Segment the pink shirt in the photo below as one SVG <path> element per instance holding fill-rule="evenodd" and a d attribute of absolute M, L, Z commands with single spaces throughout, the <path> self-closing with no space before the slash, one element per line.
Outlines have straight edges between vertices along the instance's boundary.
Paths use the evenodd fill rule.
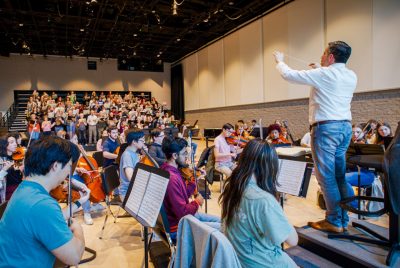
<path fill-rule="evenodd" d="M 225 137 L 221 134 L 215 138 L 214 143 L 216 150 L 218 150 L 219 153 L 226 154 L 230 153 L 231 151 L 230 145 L 227 143 Z M 225 156 L 215 157 L 215 161 L 219 163 L 230 162 L 232 161 L 232 157 L 229 155 Z"/>

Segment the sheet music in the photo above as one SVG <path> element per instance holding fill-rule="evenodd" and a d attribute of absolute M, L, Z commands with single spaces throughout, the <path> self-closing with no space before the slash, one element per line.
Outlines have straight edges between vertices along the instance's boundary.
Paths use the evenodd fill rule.
<path fill-rule="evenodd" d="M 311 148 L 302 147 L 298 146 L 294 146 L 292 147 L 277 147 L 276 150 L 278 154 L 278 155 L 293 156 L 299 156 L 304 155 L 308 153 L 311 153 Z"/>
<path fill-rule="evenodd" d="M 278 178 L 277 180 L 280 185 L 281 186 L 277 186 L 277 191 L 283 193 L 292 194 L 290 195 L 299 196 L 303 180 L 307 163 L 305 162 L 288 160 L 284 159 L 280 159 L 279 162 L 280 168 Z"/>
<path fill-rule="evenodd" d="M 149 178 L 151 174 L 151 173 L 142 169 L 138 169 L 137 175 L 136 175 L 131 193 L 129 196 L 125 206 L 137 215 L 139 211 L 140 205 L 142 201 L 144 194 L 145 194 Z"/>
<path fill-rule="evenodd" d="M 168 184 L 169 180 L 159 175 L 152 173 L 149 179 L 149 182 L 147 186 L 146 192 L 142 201 L 139 211 L 138 216 L 140 217 L 150 225 L 148 226 L 154 227 L 161 207 L 164 197 Z"/>

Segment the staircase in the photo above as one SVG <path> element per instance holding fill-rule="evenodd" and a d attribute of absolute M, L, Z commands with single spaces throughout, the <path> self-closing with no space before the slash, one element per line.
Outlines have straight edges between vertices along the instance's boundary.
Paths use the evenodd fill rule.
<path fill-rule="evenodd" d="M 8 130 L 11 132 L 17 131 L 20 132 L 25 132 L 27 128 L 26 117 L 25 111 L 27 108 L 27 104 L 32 93 L 32 91 L 29 91 L 25 92 L 19 92 L 16 100 L 17 108 L 17 114 L 11 125 Z"/>

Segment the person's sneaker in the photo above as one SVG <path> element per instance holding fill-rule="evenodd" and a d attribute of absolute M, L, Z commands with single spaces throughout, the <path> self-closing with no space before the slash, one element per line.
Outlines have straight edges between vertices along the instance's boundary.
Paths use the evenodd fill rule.
<path fill-rule="evenodd" d="M 96 212 L 104 210 L 105 208 L 102 204 L 98 203 L 93 203 L 95 204 L 92 204 L 91 208 L 91 212 Z"/>
<path fill-rule="evenodd" d="M 93 220 L 90 213 L 84 213 L 84 221 L 86 225 L 93 225 Z"/>

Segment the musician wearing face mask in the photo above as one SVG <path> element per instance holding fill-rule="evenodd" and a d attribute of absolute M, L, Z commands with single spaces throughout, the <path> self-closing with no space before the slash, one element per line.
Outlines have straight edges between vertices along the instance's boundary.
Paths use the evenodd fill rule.
<path fill-rule="evenodd" d="M 167 137 L 163 140 L 162 149 L 166 156 L 167 160 L 160 168 L 169 172 L 170 177 L 163 203 L 168 217 L 168 221 L 170 225 L 171 237 L 173 241 L 176 241 L 176 237 L 179 220 L 186 215 L 190 214 L 196 216 L 200 221 L 213 223 L 209 224 L 218 229 L 220 225 L 220 218 L 218 217 L 201 213 L 198 213 L 199 206 L 203 205 L 204 199 L 200 194 L 197 194 L 193 201 L 189 201 L 189 197 L 194 194 L 196 187 L 196 181 L 185 182 L 179 170 L 179 168 L 187 166 L 188 158 L 188 152 L 187 150 L 188 144 L 186 140 L 182 138 L 173 138 Z"/>
<path fill-rule="evenodd" d="M 77 265 L 81 259 L 85 246 L 85 242 L 82 227 L 74 221 L 68 228 L 66 221 L 69 217 L 69 206 L 62 210 L 56 200 L 50 196 L 49 192 L 59 186 L 70 173 L 72 164 L 78 160 L 79 154 L 78 148 L 70 142 L 57 137 L 48 137 L 31 144 L 26 154 L 24 172 L 26 177 L 14 193 L 8 204 L 0 223 L 0 267 L 53 267 L 56 257 L 67 265 Z M 89 198 L 88 194 L 81 193 L 81 198 L 71 204 L 73 213 L 84 202 Z"/>

